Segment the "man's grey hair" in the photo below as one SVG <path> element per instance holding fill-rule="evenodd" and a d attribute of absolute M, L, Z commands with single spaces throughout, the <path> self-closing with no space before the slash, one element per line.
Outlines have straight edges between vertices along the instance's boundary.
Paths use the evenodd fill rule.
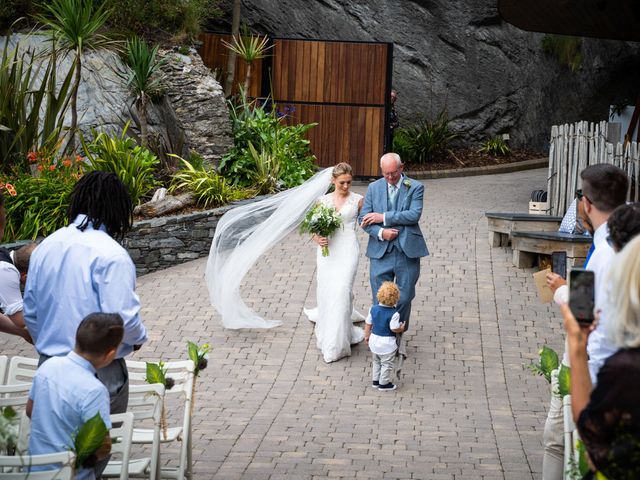
<path fill-rule="evenodd" d="M 385 154 L 380 158 L 380 166 L 382 166 L 382 162 L 385 157 L 389 157 L 394 158 L 398 167 L 403 165 L 401 158 L 397 153 L 390 152 Z"/>

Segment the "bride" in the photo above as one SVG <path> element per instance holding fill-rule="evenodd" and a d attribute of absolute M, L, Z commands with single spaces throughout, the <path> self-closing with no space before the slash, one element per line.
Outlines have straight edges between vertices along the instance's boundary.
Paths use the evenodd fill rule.
<path fill-rule="evenodd" d="M 317 242 L 329 241 L 331 254 L 322 260 L 318 255 L 318 309 L 310 315 L 317 319 L 316 332 L 319 347 L 323 352 L 326 361 L 334 361 L 350 353 L 350 343 L 357 343 L 363 339 L 362 329 L 352 328 L 351 322 L 352 302 L 352 288 L 358 260 L 358 245 L 355 232 L 356 220 L 362 197 L 350 191 L 351 169 L 348 164 L 339 164 L 335 169 L 329 168 L 322 170 L 299 187 L 284 191 L 260 201 L 233 208 L 223 215 L 217 224 L 206 268 L 205 277 L 212 304 L 221 316 L 223 326 L 230 329 L 249 328 L 271 328 L 283 324 L 280 320 L 264 319 L 245 304 L 241 297 L 240 288 L 242 281 L 253 265 L 271 248 L 294 231 L 301 223 L 306 213 L 318 200 L 327 202 L 339 211 L 343 218 L 344 227 L 328 240 L 317 238 Z M 337 186 L 334 194 L 324 195 L 332 182 Z"/>
<path fill-rule="evenodd" d="M 352 169 L 348 163 L 340 163 L 333 168 L 331 182 L 335 187 L 334 192 L 320 197 L 319 202 L 336 210 L 342 218 L 343 225 L 329 238 L 314 235 L 312 239 L 318 244 L 317 257 L 317 308 L 304 311 L 311 321 L 316 322 L 315 331 L 318 348 L 322 351 L 325 362 L 332 362 L 350 355 L 350 345 L 361 342 L 364 338 L 364 329 L 352 325 L 352 314 L 354 320 L 365 320 L 362 316 L 352 308 L 352 291 L 359 258 L 359 247 L 356 235 L 356 220 L 363 203 L 363 196 L 350 191 L 352 180 Z M 321 246 L 329 245 L 329 256 L 323 257 L 321 253 Z"/>

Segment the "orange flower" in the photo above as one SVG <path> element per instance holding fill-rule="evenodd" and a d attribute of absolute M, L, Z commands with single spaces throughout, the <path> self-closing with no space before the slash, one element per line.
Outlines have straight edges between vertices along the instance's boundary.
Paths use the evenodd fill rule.
<path fill-rule="evenodd" d="M 17 191 L 15 190 L 14 186 L 9 183 L 8 182 L 5 186 L 6 189 L 11 196 L 15 196 L 17 195 Z"/>
<path fill-rule="evenodd" d="M 38 156 L 37 152 L 33 151 L 30 151 L 27 156 L 29 163 L 35 163 L 37 160 Z"/>
<path fill-rule="evenodd" d="M 50 171 L 54 171 L 55 169 L 55 165 L 50 165 L 49 168 Z"/>
<path fill-rule="evenodd" d="M 73 164 L 72 163 L 70 159 L 65 159 L 62 163 L 65 167 L 69 167 Z"/>
<path fill-rule="evenodd" d="M 75 159 L 76 163 L 82 162 L 82 157 L 80 155 L 76 155 Z"/>
<path fill-rule="evenodd" d="M 43 169 L 43 165 L 38 165 L 37 168 L 38 171 L 42 171 Z"/>

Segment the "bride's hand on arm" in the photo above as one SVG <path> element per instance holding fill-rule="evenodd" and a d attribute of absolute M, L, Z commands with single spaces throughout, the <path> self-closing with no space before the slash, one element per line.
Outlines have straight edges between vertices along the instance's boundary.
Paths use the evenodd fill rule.
<path fill-rule="evenodd" d="M 313 234 L 315 235 L 312 236 L 312 240 L 320 246 L 327 246 L 328 244 L 328 238 Z"/>

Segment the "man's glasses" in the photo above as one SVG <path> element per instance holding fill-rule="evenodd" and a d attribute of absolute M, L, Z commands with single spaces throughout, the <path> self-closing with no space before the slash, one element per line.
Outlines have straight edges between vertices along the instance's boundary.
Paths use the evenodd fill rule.
<path fill-rule="evenodd" d="M 581 201 L 583 197 L 590 203 L 592 203 L 591 202 L 587 196 L 583 193 L 582 189 L 577 189 L 575 193 L 576 197 L 579 200 L 577 201 Z"/>

